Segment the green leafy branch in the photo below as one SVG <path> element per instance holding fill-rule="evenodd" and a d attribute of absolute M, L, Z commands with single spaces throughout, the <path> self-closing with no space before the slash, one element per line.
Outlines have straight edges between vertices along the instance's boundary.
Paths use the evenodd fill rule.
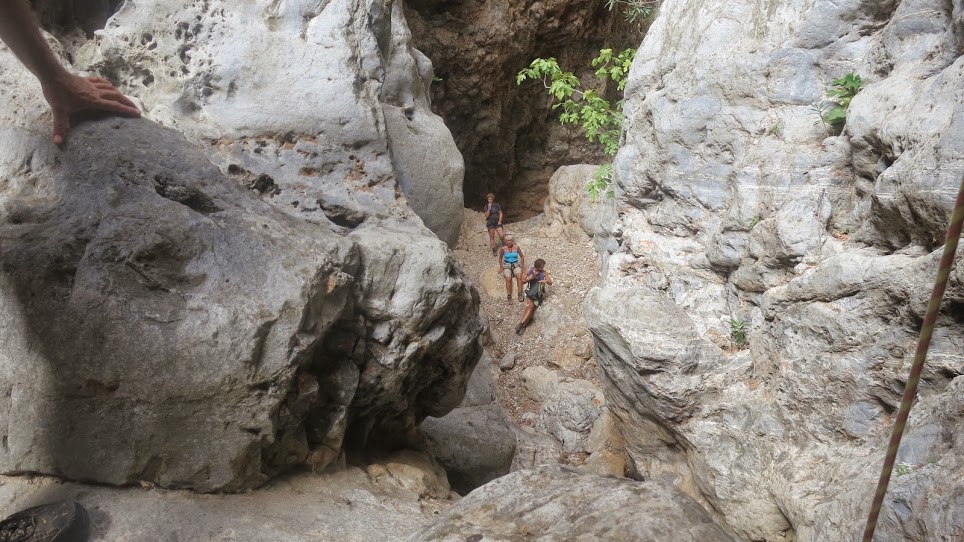
<path fill-rule="evenodd" d="M 603 193 L 609 198 L 614 198 L 614 192 L 610 187 L 610 183 L 612 179 L 612 163 L 607 163 L 601 165 L 594 175 L 593 179 L 588 182 L 586 186 L 586 190 L 589 196 L 591 201 L 597 201 Z"/>
<path fill-rule="evenodd" d="M 562 109 L 559 120 L 562 125 L 576 124 L 582 127 L 589 142 L 599 143 L 607 155 L 614 156 L 618 150 L 622 124 L 622 100 L 612 102 L 592 89 L 582 90 L 582 82 L 576 75 L 561 68 L 555 58 L 537 58 L 530 63 L 529 67 L 520 71 L 516 76 L 516 84 L 520 85 L 527 80 L 540 80 L 554 102 L 552 110 Z M 623 91 L 636 49 L 627 49 L 616 55 L 612 49 L 601 49 L 599 55 L 592 62 L 597 77 L 602 81 L 610 80 L 615 82 L 619 91 Z M 613 168 L 608 164 L 598 171 L 595 178 L 586 187 L 593 202 L 603 191 L 612 198 L 612 190 L 607 190 Z"/>
<path fill-rule="evenodd" d="M 828 131 L 837 134 L 841 132 L 845 124 L 849 106 L 852 100 L 863 88 L 863 82 L 860 76 L 851 72 L 831 83 L 827 92 L 828 100 L 811 105 Z"/>

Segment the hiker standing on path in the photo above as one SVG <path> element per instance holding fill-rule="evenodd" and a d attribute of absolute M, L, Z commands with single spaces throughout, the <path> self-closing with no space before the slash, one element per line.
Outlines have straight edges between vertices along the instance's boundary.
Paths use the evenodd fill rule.
<path fill-rule="evenodd" d="M 490 240 L 490 248 L 494 256 L 497 252 L 497 246 L 495 240 L 496 232 L 500 239 L 500 243 L 504 239 L 503 222 L 503 212 L 500 205 L 496 203 L 494 194 L 490 193 L 487 196 L 487 204 L 485 205 L 483 213 L 486 220 L 486 226 Z"/>
<path fill-rule="evenodd" d="M 523 302 L 523 287 L 522 270 L 524 267 L 524 256 L 519 246 L 515 244 L 511 234 L 504 235 L 504 244 L 499 251 L 499 257 L 501 264 L 501 273 L 504 277 L 506 282 L 507 300 L 510 305 L 512 302 L 512 278 L 514 274 L 518 287 L 518 298 L 519 302 Z"/>
<path fill-rule="evenodd" d="M 51 107 L 53 114 L 53 142 L 59 146 L 65 142 L 70 126 L 71 114 L 87 111 L 99 111 L 133 117 L 141 116 L 139 109 L 109 82 L 99 77 L 81 77 L 68 72 L 48 46 L 32 13 L 22 0 L 1 0 L 0 5 L 0 38 L 41 83 L 43 95 Z"/>
<path fill-rule="evenodd" d="M 545 260 L 541 258 L 535 260 L 534 265 L 528 270 L 524 279 L 527 284 L 526 297 L 526 307 L 522 319 L 515 329 L 517 334 L 521 334 L 531 321 L 537 306 L 541 305 L 546 286 L 552 285 L 552 279 L 549 273 L 545 269 Z"/>

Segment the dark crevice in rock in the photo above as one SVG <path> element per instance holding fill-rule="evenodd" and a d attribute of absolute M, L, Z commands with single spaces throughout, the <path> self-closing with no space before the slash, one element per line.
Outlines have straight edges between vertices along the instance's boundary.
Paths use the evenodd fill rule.
<path fill-rule="evenodd" d="M 541 211 L 548 189 L 548 179 L 559 166 L 580 163 L 602 163 L 606 158 L 597 145 L 587 143 L 581 132 L 559 126 L 543 87 L 535 82 L 517 87 L 514 75 L 537 57 L 554 57 L 589 84 L 596 79 L 589 63 L 603 46 L 617 50 L 640 46 L 641 28 L 625 22 L 620 14 L 609 11 L 601 0 L 555 1 L 533 3 L 511 2 L 506 5 L 470 3 L 440 3 L 433 0 L 420 0 L 406 4 L 406 13 L 417 48 L 432 59 L 438 79 L 431 87 L 433 109 L 444 118 L 466 163 L 464 188 L 466 207 L 481 209 L 487 192 L 494 192 L 510 220 L 524 219 Z"/>
<path fill-rule="evenodd" d="M 964 324 L 964 300 L 952 300 L 954 301 L 945 302 L 944 312 L 958 324 Z"/>
<path fill-rule="evenodd" d="M 362 224 L 366 218 L 366 215 L 360 211 L 344 206 L 338 205 L 319 198 L 316 202 L 327 218 L 333 223 L 339 226 L 353 229 Z"/>
<path fill-rule="evenodd" d="M 260 194 L 263 195 L 267 194 L 272 196 L 280 192 L 280 188 L 277 187 L 273 178 L 266 174 L 261 174 L 254 179 L 248 187 L 256 191 Z"/>
<path fill-rule="evenodd" d="M 208 196 L 202 192 L 194 188 L 178 184 L 160 175 L 155 175 L 153 184 L 155 192 L 162 197 L 186 206 L 200 213 L 205 215 L 221 211 L 221 208 L 214 204 L 213 200 Z"/>

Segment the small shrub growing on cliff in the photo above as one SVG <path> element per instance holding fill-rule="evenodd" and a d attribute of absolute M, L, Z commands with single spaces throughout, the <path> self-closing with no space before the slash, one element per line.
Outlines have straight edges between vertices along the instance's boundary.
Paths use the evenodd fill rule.
<path fill-rule="evenodd" d="M 635 23 L 640 22 L 651 17 L 661 2 L 661 0 L 607 0 L 607 7 L 611 12 L 618 6 L 622 8 L 624 12 L 626 20 L 631 23 Z"/>
<path fill-rule="evenodd" d="M 849 106 L 852 100 L 863 88 L 862 78 L 858 75 L 851 72 L 831 83 L 827 92 L 828 100 L 812 105 L 819 116 L 820 120 L 830 133 L 840 134 L 845 123 Z"/>
<path fill-rule="evenodd" d="M 571 72 L 563 71 L 555 58 L 537 58 L 530 63 L 529 67 L 518 72 L 516 80 L 518 86 L 527 80 L 541 80 L 553 101 L 552 110 L 562 109 L 559 120 L 562 125 L 577 124 L 582 127 L 588 140 L 600 144 L 607 155 L 614 156 L 618 150 L 622 120 L 622 100 L 612 102 L 592 89 L 582 89 L 582 81 Z M 636 49 L 627 49 L 616 55 L 612 49 L 601 49 L 599 55 L 592 62 L 597 77 L 602 81 L 611 80 L 616 83 L 620 92 L 624 89 L 628 72 L 636 53 Z M 612 198 L 613 192 L 608 189 L 612 171 L 611 165 L 607 164 L 599 169 L 593 180 L 588 183 L 586 188 L 593 202 L 603 193 Z"/>
<path fill-rule="evenodd" d="M 744 348 L 747 344 L 748 340 L 747 336 L 748 328 L 747 322 L 741 320 L 731 319 L 730 322 L 730 337 L 735 346 L 739 348 Z"/>

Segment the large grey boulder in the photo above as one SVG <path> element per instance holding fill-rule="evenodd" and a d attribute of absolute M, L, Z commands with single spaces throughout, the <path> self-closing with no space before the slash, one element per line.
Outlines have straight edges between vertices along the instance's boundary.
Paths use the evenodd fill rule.
<path fill-rule="evenodd" d="M 428 417 L 421 423 L 421 429 L 426 438 L 427 449 L 446 470 L 452 487 L 457 491 L 464 494 L 498 477 L 508 473 L 517 449 L 516 428 L 496 397 L 496 385 L 493 373 L 495 369 L 494 362 L 488 352 L 484 352 L 469 381 L 465 397 L 459 407 L 442 417 Z"/>
<path fill-rule="evenodd" d="M 512 460 L 511 471 L 513 472 L 545 465 L 561 464 L 563 455 L 562 446 L 557 439 L 543 432 L 538 432 L 525 426 L 515 427 L 517 437 L 515 454 Z"/>
<path fill-rule="evenodd" d="M 610 410 L 625 439 L 634 476 L 671 481 L 716 511 L 744 539 L 817 541 L 859 539 L 914 350 L 914 342 L 933 279 L 950 208 L 964 170 L 964 63 L 961 53 L 964 6 L 939 0 L 732 2 L 684 0 L 664 3 L 636 58 L 626 89 L 625 138 L 614 165 L 621 245 L 609 259 L 600 288 L 585 305 Z M 958 495 L 964 466 L 952 443 L 960 440 L 961 414 L 955 408 L 964 371 L 964 287 L 958 272 L 952 281 L 924 377 L 878 535 L 880 540 L 955 539 L 964 529 Z M 824 99 L 828 83 L 852 71 L 864 77 L 865 87 L 853 100 L 841 134 L 830 133 L 810 105 Z M 746 326 L 748 345 L 742 345 L 738 327 Z"/>
<path fill-rule="evenodd" d="M 512 423 L 498 403 L 473 407 L 462 407 L 441 418 L 426 418 L 420 427 L 427 437 L 429 451 L 447 471 L 453 489 L 464 494 L 509 472 L 516 449 L 516 437 Z"/>
<path fill-rule="evenodd" d="M 592 238 L 596 243 L 598 252 L 609 241 L 611 230 L 617 219 L 614 199 L 603 193 L 595 201 L 591 198 L 586 188 L 587 183 L 593 181 L 599 169 L 598 165 L 581 164 L 561 167 L 554 172 L 549 180 L 548 195 L 544 204 L 545 223 L 543 227 L 550 236 L 562 235 L 571 239 Z"/>
<path fill-rule="evenodd" d="M 600 390 L 586 380 L 573 380 L 560 383 L 546 399 L 539 412 L 536 428 L 558 439 L 565 453 L 588 452 L 587 441 L 594 424 L 601 415 L 605 401 Z"/>
<path fill-rule="evenodd" d="M 36 472 L 112 484 L 147 482 L 206 491 L 234 491 L 259 486 L 271 475 L 296 465 L 327 466 L 348 446 L 394 445 L 406 439 L 425 415 L 443 415 L 461 402 L 467 380 L 481 353 L 479 299 L 441 241 L 393 221 L 370 220 L 352 232 L 312 224 L 282 213 L 223 175 L 182 136 L 144 120 L 109 119 L 76 127 L 63 151 L 52 147 L 35 83 L 8 53 L 0 55 L 7 93 L 0 115 L 0 237 L 3 246 L 0 301 L 0 472 Z"/>
<path fill-rule="evenodd" d="M 367 218 L 407 217 L 407 228 L 419 229 L 412 210 L 443 240 L 454 246 L 462 219 L 462 158 L 444 124 L 428 107 L 428 88 L 432 80 L 432 63 L 414 48 L 400 1 L 382 0 L 316 2 L 311 0 L 286 1 L 259 0 L 242 4 L 225 1 L 161 0 L 123 3 L 96 38 L 72 49 L 73 57 L 80 68 L 101 73 L 142 104 L 146 117 L 176 129 L 202 148 L 221 169 L 247 182 L 276 206 L 296 216 L 353 227 Z"/>
<path fill-rule="evenodd" d="M 712 521 L 708 514 L 693 500 L 671 486 L 654 482 L 641 482 L 583 473 L 568 467 L 554 465 L 512 473 L 476 490 L 445 512 L 431 525 L 410 538 L 409 542 L 513 542 L 527 540 L 544 542 L 567 541 L 625 541 L 655 542 L 671 540 L 681 542 L 727 542 L 735 540 Z"/>

